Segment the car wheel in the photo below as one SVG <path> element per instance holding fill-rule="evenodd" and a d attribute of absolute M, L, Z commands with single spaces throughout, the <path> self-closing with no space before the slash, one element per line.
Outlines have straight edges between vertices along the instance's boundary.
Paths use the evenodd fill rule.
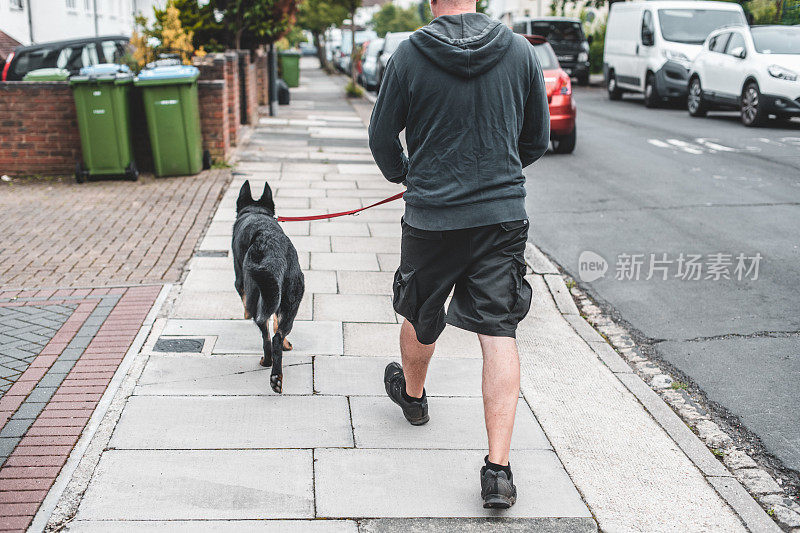
<path fill-rule="evenodd" d="M 689 84 L 687 100 L 687 108 L 690 115 L 694 117 L 704 117 L 707 113 L 707 109 L 703 100 L 702 86 L 698 77 L 693 77 Z"/>
<path fill-rule="evenodd" d="M 655 77 L 653 73 L 648 73 L 645 80 L 644 99 L 645 106 L 649 108 L 657 108 L 661 103 L 661 99 L 658 93 L 655 83 Z"/>
<path fill-rule="evenodd" d="M 576 144 L 576 132 L 577 128 L 575 127 L 569 134 L 557 136 L 554 136 L 551 140 L 553 147 L 553 152 L 559 154 L 568 154 L 574 151 Z"/>
<path fill-rule="evenodd" d="M 623 91 L 618 87 L 614 72 L 613 71 L 609 71 L 606 82 L 607 88 L 608 96 L 610 100 L 621 100 Z"/>
<path fill-rule="evenodd" d="M 761 104 L 761 96 L 760 91 L 756 82 L 752 81 L 745 86 L 741 96 L 741 120 L 744 125 L 748 127 L 756 127 L 761 125 L 767 120 L 767 114 Z"/>

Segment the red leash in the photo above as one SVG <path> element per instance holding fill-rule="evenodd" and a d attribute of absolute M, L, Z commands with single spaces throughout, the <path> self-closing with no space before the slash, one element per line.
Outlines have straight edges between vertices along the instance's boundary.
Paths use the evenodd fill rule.
<path fill-rule="evenodd" d="M 354 215 L 364 210 L 397 200 L 403 197 L 404 192 L 401 192 L 390 197 L 365 207 L 348 211 L 329 214 L 307 216 L 289 217 L 284 217 L 280 216 L 276 218 L 278 222 L 307 221 L 334 218 L 349 215 Z"/>

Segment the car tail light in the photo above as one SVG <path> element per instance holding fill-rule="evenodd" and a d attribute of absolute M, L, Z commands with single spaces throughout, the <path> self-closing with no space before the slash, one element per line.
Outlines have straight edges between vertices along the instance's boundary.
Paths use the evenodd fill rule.
<path fill-rule="evenodd" d="M 553 92 L 553 94 L 570 95 L 572 91 L 571 88 L 571 79 L 566 73 L 562 72 L 557 79 Z"/>
<path fill-rule="evenodd" d="M 12 61 L 14 57 L 14 52 L 11 52 L 6 60 L 5 66 L 4 66 L 2 74 L 2 81 L 7 81 L 7 75 Z"/>

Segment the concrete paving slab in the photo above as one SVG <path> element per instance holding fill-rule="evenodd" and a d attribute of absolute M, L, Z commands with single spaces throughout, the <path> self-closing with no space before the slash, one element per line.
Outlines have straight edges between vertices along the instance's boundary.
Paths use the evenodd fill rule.
<path fill-rule="evenodd" d="M 511 459 L 518 492 L 517 504 L 503 512 L 482 509 L 478 471 L 483 463 L 483 452 L 458 450 L 393 450 L 325 449 L 315 451 L 315 492 L 317 499 L 317 516 L 322 517 L 479 517 L 496 516 L 519 517 L 591 517 L 555 454 L 547 450 L 514 451 Z"/>
<path fill-rule="evenodd" d="M 302 448 L 352 446 L 353 442 L 347 398 L 332 396 L 259 396 L 131 396 L 111 439 L 110 446 L 117 449 L 215 449 L 238 448 Z M 284 379 L 291 380 L 291 375 L 287 372 Z"/>
<path fill-rule="evenodd" d="M 359 533 L 496 533 L 500 531 L 504 533 L 520 533 L 524 532 L 549 533 L 597 533 L 597 526 L 593 519 L 587 518 L 573 518 L 567 517 L 551 518 L 545 517 L 529 519 L 497 517 L 493 516 L 489 518 L 396 518 L 368 519 L 359 521 Z"/>
<path fill-rule="evenodd" d="M 391 297 L 382 295 L 336 294 L 317 294 L 314 298 L 314 318 L 318 320 L 336 320 L 344 322 L 375 322 L 396 323 L 396 317 L 392 305 Z"/>
<path fill-rule="evenodd" d="M 235 292 L 234 283 L 235 278 L 233 269 L 207 269 L 193 268 L 188 274 L 182 286 L 182 290 L 189 291 L 205 291 L 209 292 L 224 291 Z"/>
<path fill-rule="evenodd" d="M 344 294 L 368 294 L 387 295 L 391 296 L 393 293 L 393 286 L 394 274 L 390 272 L 376 272 L 338 271 L 337 276 L 339 293 Z"/>
<path fill-rule="evenodd" d="M 386 253 L 399 253 L 400 249 L 400 240 L 395 237 L 362 237 L 340 236 L 332 236 L 331 243 L 333 252 L 363 252 Z"/>
<path fill-rule="evenodd" d="M 290 237 L 295 236 L 304 236 L 310 234 L 310 229 L 309 222 L 305 221 L 297 221 L 295 222 L 282 222 L 281 225 L 285 234 Z"/>
<path fill-rule="evenodd" d="M 344 354 L 356 356 L 371 356 L 400 358 L 399 341 L 400 324 L 358 323 L 344 323 Z M 476 334 L 448 325 L 437 342 L 434 358 L 438 357 L 483 358 Z"/>
<path fill-rule="evenodd" d="M 311 268 L 314 270 L 335 270 L 339 271 L 343 270 L 358 271 L 381 271 L 376 254 L 368 253 L 337 253 L 311 252 Z"/>
<path fill-rule="evenodd" d="M 399 358 L 383 357 L 317 356 L 314 360 L 314 389 L 317 394 L 360 396 L 381 396 L 385 394 L 383 375 L 386 365 L 393 361 L 399 362 Z M 444 396 L 464 396 L 481 397 L 481 385 L 482 359 L 454 358 L 434 357 L 430 364 L 426 381 L 426 392 L 429 397 Z"/>
<path fill-rule="evenodd" d="M 206 251 L 218 250 L 229 251 L 231 248 L 231 238 L 226 236 L 217 236 L 207 235 L 203 240 L 197 250 Z"/>
<path fill-rule="evenodd" d="M 394 272 L 399 268 L 400 262 L 400 253 L 377 253 L 380 270 L 383 271 Z"/>
<path fill-rule="evenodd" d="M 197 355 L 152 354 L 148 361 L 134 391 L 135 395 L 181 395 L 185 396 L 198 395 L 275 395 L 270 386 L 269 380 L 271 369 L 259 365 L 260 355 L 215 355 L 211 356 Z M 311 357 L 287 354 L 284 361 L 284 372 L 283 395 L 313 394 Z"/>
<path fill-rule="evenodd" d="M 331 248 L 330 237 L 326 236 L 294 236 L 290 239 L 298 252 L 330 252 Z"/>
<path fill-rule="evenodd" d="M 346 176 L 349 175 L 373 175 L 382 177 L 380 170 L 375 163 L 370 164 L 337 164 L 336 166 L 338 173 Z"/>
<path fill-rule="evenodd" d="M 311 450 L 107 450 L 102 456 L 76 516 L 77 520 L 97 519 L 102 520 L 189 520 L 297 518 L 314 517 L 312 455 Z"/>
<path fill-rule="evenodd" d="M 243 317 L 243 308 L 241 300 L 233 287 L 229 290 L 217 292 L 182 290 L 177 298 L 171 316 L 181 318 L 212 319 L 237 319 Z"/>
<path fill-rule="evenodd" d="M 358 525 L 356 521 L 347 520 L 193 520 L 147 521 L 123 521 L 81 520 L 71 522 L 64 531 L 72 533 L 106 533 L 111 530 L 129 533 L 184 533 L 190 531 L 194 533 L 338 533 L 358 533 Z"/>
<path fill-rule="evenodd" d="M 454 449 L 486 449 L 488 445 L 485 430 L 482 398 L 464 398 L 432 397 L 428 399 L 431 422 L 422 426 L 412 426 L 405 420 L 400 409 L 385 395 L 352 397 L 350 401 L 356 448 Z M 551 449 L 550 444 L 523 399 L 517 409 L 512 440 L 512 449 Z"/>
<path fill-rule="evenodd" d="M 337 293 L 337 277 L 335 271 L 306 270 L 304 272 L 305 290 L 306 294 L 311 293 Z"/>
<path fill-rule="evenodd" d="M 315 197 L 319 198 L 325 196 L 325 191 L 321 189 L 297 188 L 284 188 L 282 187 L 275 192 L 275 197 L 277 201 L 284 197 L 295 197 L 310 198 Z"/>
<path fill-rule="evenodd" d="M 362 207 L 362 203 L 359 198 L 352 196 L 346 196 L 344 197 L 337 197 L 311 198 L 310 205 L 312 209 L 334 213 L 356 209 Z"/>
<path fill-rule="evenodd" d="M 168 319 L 162 335 L 214 335 L 218 337 L 212 353 L 219 354 L 262 354 L 263 350 L 260 333 L 252 320 L 233 320 Z M 296 355 L 339 355 L 343 352 L 342 323 L 337 321 L 304 321 L 296 321 L 290 338 L 295 348 L 290 352 L 286 352 L 285 361 Z"/>
<path fill-rule="evenodd" d="M 310 225 L 310 235 L 339 236 L 369 236 L 370 232 L 367 223 L 357 222 L 334 221 L 330 222 L 318 221 L 313 221 Z"/>
<path fill-rule="evenodd" d="M 224 257 L 200 257 L 196 256 L 191 259 L 187 268 L 190 270 L 198 269 L 199 270 L 218 269 L 229 270 L 233 273 L 233 260 L 231 255 Z"/>

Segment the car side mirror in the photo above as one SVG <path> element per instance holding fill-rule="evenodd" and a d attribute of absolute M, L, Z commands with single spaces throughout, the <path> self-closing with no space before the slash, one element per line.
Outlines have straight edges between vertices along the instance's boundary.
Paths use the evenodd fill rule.
<path fill-rule="evenodd" d="M 744 59 L 746 56 L 746 50 L 742 47 L 737 47 L 733 49 L 732 48 L 731 55 L 740 59 Z"/>

